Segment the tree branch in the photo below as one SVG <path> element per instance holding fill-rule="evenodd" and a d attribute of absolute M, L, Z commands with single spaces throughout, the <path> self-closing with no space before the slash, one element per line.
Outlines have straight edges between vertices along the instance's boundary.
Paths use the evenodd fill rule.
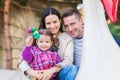
<path fill-rule="evenodd" d="M 26 7 L 21 5 L 14 1 L 11 1 L 11 4 L 13 4 L 23 9 L 36 11 L 39 12 L 43 11 L 38 9 L 35 8 L 32 8 L 28 6 L 26 6 Z"/>
<path fill-rule="evenodd" d="M 0 12 L 4 12 L 4 10 L 2 9 L 0 9 Z"/>

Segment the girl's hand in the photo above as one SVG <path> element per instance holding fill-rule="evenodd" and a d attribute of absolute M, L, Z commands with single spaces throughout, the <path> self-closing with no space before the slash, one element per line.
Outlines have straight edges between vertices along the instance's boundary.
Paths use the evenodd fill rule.
<path fill-rule="evenodd" d="M 50 80 L 50 79 L 54 73 L 58 72 L 60 69 L 59 67 L 54 67 L 48 70 L 41 70 L 41 71 L 43 74 L 42 78 L 43 76 L 42 80 Z"/>
<path fill-rule="evenodd" d="M 27 47 L 32 46 L 33 41 L 33 37 L 31 36 L 30 36 L 26 38 L 26 46 L 29 46 Z"/>
<path fill-rule="evenodd" d="M 50 80 L 50 79 L 52 76 L 54 72 L 53 72 L 50 70 L 43 70 L 39 72 L 43 73 L 42 78 L 41 76 L 42 79 L 40 80 Z"/>

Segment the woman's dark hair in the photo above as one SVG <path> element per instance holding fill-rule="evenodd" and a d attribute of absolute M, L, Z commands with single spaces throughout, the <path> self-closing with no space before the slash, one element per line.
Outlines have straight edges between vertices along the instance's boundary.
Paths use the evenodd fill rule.
<path fill-rule="evenodd" d="M 46 29 L 41 29 L 39 30 L 38 31 L 40 35 L 45 35 L 50 36 L 52 41 L 53 41 L 53 47 L 54 45 L 57 49 L 59 45 L 59 41 L 58 38 L 54 37 L 52 33 L 48 30 Z M 32 43 L 33 46 L 36 45 L 36 40 L 37 39 L 33 38 L 33 45 Z"/>
<path fill-rule="evenodd" d="M 40 28 L 45 29 L 46 28 L 45 23 L 45 17 L 51 14 L 58 16 L 59 20 L 61 19 L 61 15 L 60 14 L 56 9 L 52 8 L 47 8 L 47 10 L 46 8 L 42 14 L 41 20 L 40 23 L 39 29 L 42 29 Z M 64 32 L 62 25 L 63 26 L 61 22 L 60 28 L 60 32 Z"/>

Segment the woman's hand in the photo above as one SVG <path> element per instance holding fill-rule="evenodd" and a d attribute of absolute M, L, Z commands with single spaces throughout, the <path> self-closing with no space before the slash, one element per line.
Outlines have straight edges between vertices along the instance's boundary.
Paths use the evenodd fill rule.
<path fill-rule="evenodd" d="M 42 80 L 49 80 L 52 76 L 54 72 L 49 69 L 50 70 L 45 70 L 41 71 L 43 72 L 43 75 Z"/>
<path fill-rule="evenodd" d="M 43 76 L 43 72 L 40 70 L 34 70 L 30 69 L 26 71 L 26 75 L 27 74 L 39 80 L 42 80 Z"/>
<path fill-rule="evenodd" d="M 26 46 L 32 46 L 33 41 L 33 37 L 31 36 L 30 36 L 26 38 Z"/>

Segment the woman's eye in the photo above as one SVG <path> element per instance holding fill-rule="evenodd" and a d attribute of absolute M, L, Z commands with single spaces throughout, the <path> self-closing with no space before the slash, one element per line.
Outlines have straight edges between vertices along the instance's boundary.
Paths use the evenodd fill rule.
<path fill-rule="evenodd" d="M 53 21 L 53 23 L 57 23 L 57 21 Z"/>
<path fill-rule="evenodd" d="M 50 22 L 47 22 L 49 23 L 45 23 L 48 25 L 50 25 Z"/>
<path fill-rule="evenodd" d="M 39 41 L 41 43 L 44 41 Z"/>

